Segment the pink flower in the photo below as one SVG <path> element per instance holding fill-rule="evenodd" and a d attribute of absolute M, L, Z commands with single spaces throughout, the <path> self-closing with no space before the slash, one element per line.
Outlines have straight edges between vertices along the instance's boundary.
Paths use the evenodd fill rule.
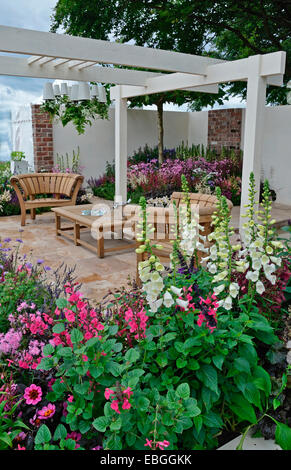
<path fill-rule="evenodd" d="M 107 389 L 106 387 L 105 392 L 104 394 L 106 399 L 108 400 L 110 397 L 110 396 L 115 394 L 116 393 L 112 390 L 108 388 Z"/>
<path fill-rule="evenodd" d="M 69 395 L 68 397 L 68 401 L 71 402 L 73 402 L 74 398 L 73 395 Z"/>
<path fill-rule="evenodd" d="M 111 408 L 119 414 L 120 414 L 119 407 L 118 408 L 119 403 L 118 400 L 116 400 L 111 403 Z"/>
<path fill-rule="evenodd" d="M 18 450 L 26 450 L 26 447 L 23 446 L 22 448 L 19 443 L 17 449 Z"/>
<path fill-rule="evenodd" d="M 150 446 L 148 447 L 152 448 L 152 440 L 148 440 L 146 437 L 146 444 L 145 442 L 144 446 Z"/>
<path fill-rule="evenodd" d="M 25 390 L 24 397 L 26 401 L 26 404 L 29 404 L 34 405 L 41 401 L 42 397 L 42 391 L 41 387 L 34 385 L 36 384 L 31 384 L 29 388 L 28 386 Z"/>
<path fill-rule="evenodd" d="M 126 394 L 129 399 L 130 397 L 133 393 L 131 388 L 129 387 L 126 388 L 128 389 L 123 390 L 123 394 Z"/>
<path fill-rule="evenodd" d="M 157 446 L 160 450 L 164 450 L 164 447 L 168 447 L 170 444 L 170 442 L 165 440 L 164 441 L 158 442 L 157 441 L 156 448 Z"/>
<path fill-rule="evenodd" d="M 124 399 L 124 401 L 122 405 L 122 409 L 129 409 L 131 408 L 131 404 L 129 403 L 128 399 Z"/>
<path fill-rule="evenodd" d="M 84 353 L 82 356 L 83 361 L 86 362 L 87 362 L 89 358 L 88 359 L 88 355 L 87 357 Z"/>
<path fill-rule="evenodd" d="M 54 405 L 50 403 L 48 405 L 43 407 L 42 409 L 38 411 L 38 418 L 41 419 L 47 419 L 51 417 L 55 414 L 55 405 Z"/>

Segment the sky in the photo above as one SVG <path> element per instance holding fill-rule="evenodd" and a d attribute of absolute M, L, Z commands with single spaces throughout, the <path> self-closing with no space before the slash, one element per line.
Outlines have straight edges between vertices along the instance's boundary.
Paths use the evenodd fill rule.
<path fill-rule="evenodd" d="M 11 113 L 22 105 L 28 105 L 31 103 L 41 103 L 43 85 L 46 80 L 39 79 L 3 76 L 0 75 L 0 161 L 7 157 L 11 143 L 10 127 Z M 42 31 L 49 31 L 50 25 L 50 18 L 57 0 L 0 0 L 0 25 L 24 28 Z M 226 107 L 243 106 L 239 99 L 234 99 L 227 103 Z M 166 105 L 165 110 L 178 109 L 171 105 Z M 179 110 L 185 110 L 184 106 Z"/>

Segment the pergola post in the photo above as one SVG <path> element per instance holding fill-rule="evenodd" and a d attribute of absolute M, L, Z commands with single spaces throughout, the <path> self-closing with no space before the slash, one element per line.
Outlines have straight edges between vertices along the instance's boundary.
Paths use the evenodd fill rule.
<path fill-rule="evenodd" d="M 121 98 L 121 86 L 116 86 L 115 105 L 115 202 L 122 203 L 126 202 L 127 198 L 127 98 Z"/>
<path fill-rule="evenodd" d="M 262 142 L 264 118 L 265 114 L 266 88 L 267 78 L 260 75 L 261 61 L 261 55 L 249 57 L 250 65 L 250 71 L 248 76 L 247 93 L 247 97 L 245 121 L 243 160 L 242 179 L 240 225 L 239 226 L 240 233 L 242 236 L 242 227 L 245 221 L 242 215 L 246 212 L 245 205 L 248 204 L 248 199 L 249 177 L 251 172 L 254 172 L 257 194 L 257 200 L 259 200 L 260 188 L 261 164 Z"/>

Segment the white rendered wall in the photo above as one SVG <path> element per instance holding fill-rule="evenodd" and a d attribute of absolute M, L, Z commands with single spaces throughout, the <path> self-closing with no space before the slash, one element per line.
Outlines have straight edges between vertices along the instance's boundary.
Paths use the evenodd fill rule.
<path fill-rule="evenodd" d="M 96 120 L 91 126 L 87 126 L 84 134 L 79 135 L 72 124 L 63 127 L 61 123 L 55 122 L 53 126 L 54 154 L 55 158 L 57 153 L 64 156 L 67 152 L 71 157 L 73 150 L 77 151 L 78 145 L 80 149 L 80 164 L 85 167 L 83 174 L 87 180 L 92 176 L 96 178 L 103 174 L 106 166 L 107 161 L 114 162 L 114 110 L 112 107 L 109 112 L 109 120 Z M 137 109 L 128 109 L 128 156 L 132 155 L 139 147 L 144 147 L 146 143 L 151 147 L 157 146 L 157 111 Z M 173 148 L 182 143 L 182 141 L 186 142 L 188 138 L 188 119 L 189 113 L 185 112 L 172 112 L 166 111 L 164 114 L 164 146 L 167 148 Z"/>
<path fill-rule="evenodd" d="M 276 202 L 291 205 L 291 105 L 287 106 L 265 107 L 265 115 L 263 139 L 262 162 L 262 178 L 268 178 L 271 188 L 275 190 L 277 194 L 277 198 Z"/>
<path fill-rule="evenodd" d="M 194 145 L 202 144 L 207 147 L 208 127 L 208 111 L 201 111 L 199 112 L 188 112 L 189 117 L 188 122 L 188 145 L 196 144 Z"/>

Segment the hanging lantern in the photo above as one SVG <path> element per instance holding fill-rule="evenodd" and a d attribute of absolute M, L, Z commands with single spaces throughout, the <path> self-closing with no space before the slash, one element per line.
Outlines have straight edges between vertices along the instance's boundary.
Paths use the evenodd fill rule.
<path fill-rule="evenodd" d="M 81 82 L 79 85 L 79 89 L 78 98 L 79 101 L 90 100 L 90 91 L 89 84 L 85 82 Z"/>
<path fill-rule="evenodd" d="M 68 87 L 67 83 L 61 83 L 60 90 L 61 95 L 68 95 Z"/>
<path fill-rule="evenodd" d="M 60 96 L 61 94 L 60 90 L 60 86 L 56 84 L 56 85 L 53 86 L 54 94 L 56 96 Z"/>
<path fill-rule="evenodd" d="M 105 87 L 102 85 L 98 85 L 98 98 L 100 102 L 106 103 L 107 99 Z"/>
<path fill-rule="evenodd" d="M 92 88 L 91 86 L 90 92 L 91 98 L 96 98 L 97 96 L 97 99 L 99 95 L 98 90 L 98 86 L 96 85 L 92 85 Z"/>
<path fill-rule="evenodd" d="M 55 97 L 52 84 L 51 82 L 47 82 L 44 84 L 43 93 L 43 99 L 46 100 L 54 100 Z"/>
<path fill-rule="evenodd" d="M 71 95 L 70 97 L 71 101 L 78 101 L 78 97 L 79 93 L 78 91 L 79 89 L 79 85 L 77 84 L 73 84 L 71 90 Z"/>

